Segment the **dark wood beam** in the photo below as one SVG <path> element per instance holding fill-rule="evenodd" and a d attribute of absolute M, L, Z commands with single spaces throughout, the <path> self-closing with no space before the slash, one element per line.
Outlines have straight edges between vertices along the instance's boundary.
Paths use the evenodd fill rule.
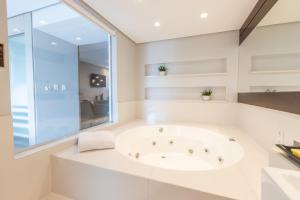
<path fill-rule="evenodd" d="M 239 37 L 239 44 L 243 44 L 242 43 L 254 29 L 264 17 L 270 10 L 275 4 L 278 0 L 258 0 L 257 4 L 255 6 L 248 17 L 242 26 L 240 30 Z"/>
<path fill-rule="evenodd" d="M 241 103 L 258 106 L 277 110 L 296 114 L 300 114 L 300 92 L 259 92 L 255 93 L 239 93 L 238 96 L 238 102 Z"/>

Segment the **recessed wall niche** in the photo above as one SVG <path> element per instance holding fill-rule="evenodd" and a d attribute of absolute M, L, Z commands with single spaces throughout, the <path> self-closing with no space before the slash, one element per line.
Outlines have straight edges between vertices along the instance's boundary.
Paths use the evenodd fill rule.
<path fill-rule="evenodd" d="M 206 59 L 202 60 L 188 61 L 170 62 L 164 63 L 146 64 L 145 68 L 145 76 L 152 76 L 159 75 L 158 70 L 157 70 L 159 66 L 163 64 L 167 67 L 169 76 L 170 75 L 189 75 L 204 74 L 225 73 L 227 72 L 226 65 L 226 58 L 217 58 L 213 59 Z"/>
<path fill-rule="evenodd" d="M 144 80 L 145 92 L 145 100 L 168 100 L 172 99 L 181 100 L 190 100 L 201 99 L 201 92 L 206 89 L 210 89 L 213 91 L 212 100 L 226 100 L 226 89 L 228 76 L 227 73 L 227 58 L 214 58 L 212 59 L 207 59 L 192 61 L 184 61 L 164 63 L 148 64 L 145 65 L 145 76 Z M 167 67 L 167 76 L 159 76 L 158 68 L 161 64 Z"/>
<path fill-rule="evenodd" d="M 146 88 L 145 97 L 146 100 L 201 100 L 201 92 L 207 88 L 201 87 L 168 87 L 153 87 L 151 88 Z M 225 100 L 226 92 L 226 88 L 224 87 L 214 87 L 213 89 L 212 100 L 216 101 L 223 101 Z"/>

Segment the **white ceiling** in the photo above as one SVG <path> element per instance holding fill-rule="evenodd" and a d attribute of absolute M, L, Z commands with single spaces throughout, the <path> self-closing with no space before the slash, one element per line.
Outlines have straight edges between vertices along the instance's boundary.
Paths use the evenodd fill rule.
<path fill-rule="evenodd" d="M 83 0 L 86 2 L 134 41 L 140 43 L 206 34 L 239 29 L 257 2 L 257 0 L 96 0 Z M 70 9 L 63 6 L 59 5 L 38 11 L 33 15 L 33 23 L 34 27 L 65 40 L 73 43 L 82 44 L 86 44 L 94 42 L 99 42 L 107 40 L 106 35 L 90 22 L 81 17 Z M 300 14 L 299 10 L 300 4 L 300 0 L 279 0 L 278 2 L 261 22 L 259 26 L 291 22 L 300 21 Z M 40 8 L 58 2 L 58 0 L 7 0 L 8 4 L 8 16 L 12 16 Z M 90 38 L 90 41 L 73 41 L 78 36 L 85 38 Z M 201 19 L 199 15 L 203 12 L 208 13 L 208 19 Z M 43 26 L 39 25 L 40 19 L 48 22 Z M 161 27 L 154 27 L 153 24 L 159 20 Z M 49 12 L 54 14 L 49 16 Z M 13 29 L 15 25 L 10 26 Z"/>
<path fill-rule="evenodd" d="M 80 45 L 84 45 L 88 44 L 99 43 L 108 41 L 108 34 L 102 30 L 99 26 L 88 20 L 71 9 L 67 6 L 63 4 L 58 4 L 53 6 L 42 9 L 33 13 L 32 17 L 33 27 L 48 34 L 49 34 L 73 44 Z M 47 22 L 46 24 L 40 24 L 41 20 Z M 76 40 L 76 38 L 80 38 L 80 40 Z"/>
<path fill-rule="evenodd" d="M 109 58 L 108 43 L 95 43 L 97 44 L 84 45 L 80 46 L 79 51 L 79 57 L 80 61 L 84 61 L 84 62 L 92 64 L 96 66 L 100 66 L 105 68 L 109 68 Z"/>
<path fill-rule="evenodd" d="M 42 8 L 59 2 L 59 0 L 6 0 L 7 2 L 7 16 L 10 17 L 14 16 L 28 12 Z"/>
<path fill-rule="evenodd" d="M 268 13 L 260 23 L 259 26 L 263 26 L 268 25 L 286 23 L 300 21 L 300 0 L 279 0 L 274 6 Z"/>
<path fill-rule="evenodd" d="M 101 28 L 77 13 L 67 6 L 63 4 L 56 4 L 49 6 L 49 2 L 55 3 L 55 0 L 46 0 L 44 3 L 46 4 L 39 3 L 35 0 L 27 0 L 32 3 L 36 3 L 35 9 L 40 9 L 33 12 L 32 16 L 32 20 L 33 28 L 39 30 L 63 40 L 76 45 L 82 45 L 105 42 L 108 41 L 108 34 L 101 29 Z M 25 18 L 21 15 L 8 19 L 8 32 L 10 36 L 24 32 Z M 15 16 L 16 13 L 20 14 L 25 13 L 31 11 L 30 9 L 34 9 L 32 5 L 21 7 L 22 9 L 14 5 L 25 1 L 23 0 L 7 0 L 8 4 L 8 10 L 9 16 Z M 14 31 L 16 29 L 19 31 Z M 45 6 L 45 8 L 41 8 Z"/>
<path fill-rule="evenodd" d="M 87 3 L 118 28 L 133 40 L 138 43 L 142 43 L 146 42 L 190 36 L 240 29 L 243 23 L 257 2 L 257 0 L 96 0 L 83 0 Z M 199 15 L 203 12 L 208 12 L 208 19 L 201 19 Z M 152 26 L 157 20 L 162 24 L 159 28 Z"/>

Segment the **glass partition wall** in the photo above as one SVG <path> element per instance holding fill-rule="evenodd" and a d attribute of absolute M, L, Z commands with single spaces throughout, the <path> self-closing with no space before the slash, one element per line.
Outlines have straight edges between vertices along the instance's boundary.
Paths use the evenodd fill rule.
<path fill-rule="evenodd" d="M 78 133 L 82 129 L 92 127 L 110 121 L 111 117 L 111 93 L 110 40 L 111 36 L 99 27 L 64 4 L 58 3 L 30 11 L 24 9 L 24 13 L 18 8 L 17 16 L 10 16 L 17 13 L 12 7 L 19 0 L 8 0 L 8 25 L 11 101 L 11 105 L 13 121 L 15 148 L 17 152 L 45 143 Z"/>

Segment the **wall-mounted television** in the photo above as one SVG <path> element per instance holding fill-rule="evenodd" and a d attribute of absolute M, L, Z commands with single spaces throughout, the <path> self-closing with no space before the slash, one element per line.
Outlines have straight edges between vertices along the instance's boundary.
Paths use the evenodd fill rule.
<path fill-rule="evenodd" d="M 105 75 L 95 74 L 90 74 L 90 87 L 106 87 L 106 77 Z"/>

